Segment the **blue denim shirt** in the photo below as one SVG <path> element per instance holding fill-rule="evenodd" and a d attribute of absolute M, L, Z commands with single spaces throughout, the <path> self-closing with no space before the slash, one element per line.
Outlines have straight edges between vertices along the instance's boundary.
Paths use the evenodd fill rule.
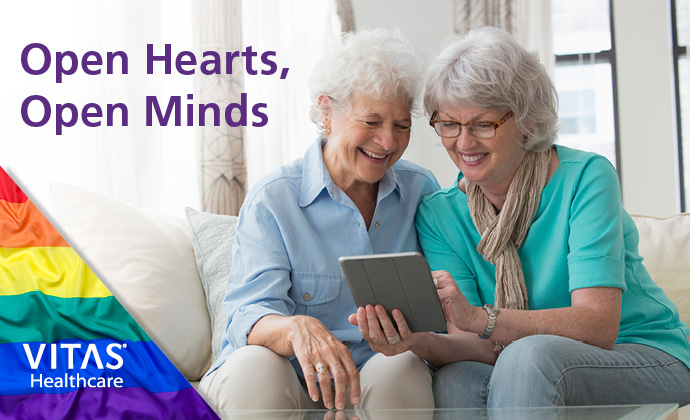
<path fill-rule="evenodd" d="M 233 263 L 225 300 L 228 318 L 222 353 L 211 371 L 221 365 L 234 350 L 247 345 L 247 335 L 259 319 L 272 313 L 285 316 L 306 315 L 317 318 L 341 341 L 349 345 L 355 362 L 359 367 L 374 354 L 356 327 L 346 320 L 357 308 L 338 262 L 340 256 L 411 251 L 420 251 L 414 223 L 417 208 L 423 197 L 439 189 L 439 185 L 431 172 L 413 163 L 401 160 L 388 170 L 380 182 L 375 212 L 369 231 L 355 204 L 332 180 L 322 158 L 322 139 L 318 139 L 307 151 L 304 157 L 284 166 L 264 178 L 248 193 L 240 212 L 234 251 Z M 295 358 L 292 363 L 301 376 L 301 371 Z"/>

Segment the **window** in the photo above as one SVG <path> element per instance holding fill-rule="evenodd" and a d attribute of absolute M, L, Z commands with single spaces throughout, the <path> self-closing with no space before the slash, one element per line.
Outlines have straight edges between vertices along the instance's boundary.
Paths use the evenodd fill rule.
<path fill-rule="evenodd" d="M 677 130 L 679 157 L 679 165 L 681 176 L 680 185 L 681 211 L 687 211 L 690 201 L 690 70 L 690 66 L 687 51 L 690 21 L 690 0 L 671 0 L 671 7 L 675 77 L 676 95 Z"/>
<path fill-rule="evenodd" d="M 552 0 L 553 47 L 556 58 L 556 66 L 554 72 L 554 83 L 559 96 L 559 117 L 561 126 L 558 143 L 571 147 L 591 151 L 607 157 L 615 166 L 619 166 L 616 126 L 615 103 L 615 65 L 612 37 L 609 0 L 587 0 L 576 2 L 565 0 Z"/>
<path fill-rule="evenodd" d="M 592 88 L 586 90 L 564 91 L 560 98 L 560 105 L 559 109 L 561 129 L 560 130 L 561 135 L 578 134 L 592 134 L 596 132 L 596 116 L 594 112 L 595 106 L 595 92 Z"/>

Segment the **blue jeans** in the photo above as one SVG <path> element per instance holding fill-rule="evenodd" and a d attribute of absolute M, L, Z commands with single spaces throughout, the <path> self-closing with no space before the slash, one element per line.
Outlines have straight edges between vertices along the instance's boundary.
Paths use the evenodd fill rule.
<path fill-rule="evenodd" d="M 577 405 L 597 405 L 663 403 L 677 403 L 681 406 L 690 403 L 690 370 L 679 360 L 658 349 L 638 344 L 616 344 L 612 350 L 606 350 L 564 337 L 545 335 L 536 335 L 523 338 L 512 343 L 502 352 L 494 366 L 472 361 L 458 362 L 444 366 L 436 374 L 432 383 L 436 408 L 467 407 L 553 407 Z"/>

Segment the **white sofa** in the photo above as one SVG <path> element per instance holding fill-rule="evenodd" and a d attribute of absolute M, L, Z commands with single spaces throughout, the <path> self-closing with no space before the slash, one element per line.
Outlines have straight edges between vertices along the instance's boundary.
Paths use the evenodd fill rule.
<path fill-rule="evenodd" d="M 51 187 L 51 214 L 57 227 L 122 304 L 191 383 L 196 385 L 220 351 L 220 340 L 225 324 L 223 301 L 227 276 L 231 268 L 231 250 L 237 217 L 221 216 L 188 210 L 187 218 L 160 215 L 69 185 L 54 183 Z M 677 305 L 682 319 L 690 324 L 690 213 L 663 219 L 641 216 L 634 216 L 640 235 L 640 252 L 651 275 Z M 690 416 L 690 405 L 681 410 L 681 416 Z"/>

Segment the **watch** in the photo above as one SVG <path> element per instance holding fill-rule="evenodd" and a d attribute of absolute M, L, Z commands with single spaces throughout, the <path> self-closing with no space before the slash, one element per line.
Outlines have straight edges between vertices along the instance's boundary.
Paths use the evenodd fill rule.
<path fill-rule="evenodd" d="M 499 309 L 494 307 L 493 305 L 485 304 L 483 307 L 488 315 L 488 319 L 487 323 L 486 328 L 483 334 L 479 334 L 479 337 L 483 339 L 489 339 L 493 331 L 498 313 Z"/>

